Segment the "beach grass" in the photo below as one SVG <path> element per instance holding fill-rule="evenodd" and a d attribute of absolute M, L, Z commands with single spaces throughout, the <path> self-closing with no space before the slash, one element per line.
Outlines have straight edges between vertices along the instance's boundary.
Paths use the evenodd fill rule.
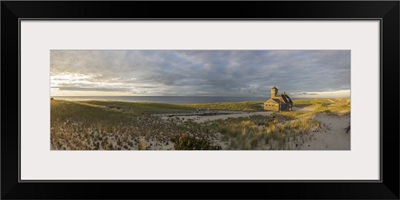
<path fill-rule="evenodd" d="M 293 106 L 311 110 L 313 114 L 323 113 L 326 114 L 336 115 L 338 116 L 349 115 L 351 110 L 351 100 L 348 98 L 340 98 L 336 99 L 323 99 L 301 100 L 294 100 L 293 102 Z"/>
<path fill-rule="evenodd" d="M 269 116 L 253 115 L 254 116 L 242 118 L 233 118 L 219 121 L 218 129 L 222 135 L 222 139 L 229 142 L 229 149 L 236 150 L 244 150 L 265 149 L 266 147 L 269 149 L 288 149 L 289 147 L 285 146 L 285 142 L 298 140 L 306 134 L 312 131 L 317 131 L 320 127 L 320 122 L 310 119 L 306 119 L 286 120 L 285 118 L 278 116 L 273 117 Z"/>
<path fill-rule="evenodd" d="M 110 101 L 86 101 L 84 102 L 91 105 L 95 105 L 109 107 L 113 107 L 118 109 L 129 110 L 139 113 L 156 114 L 166 113 L 183 112 L 190 112 L 195 110 L 195 108 L 188 106 L 174 104 L 158 103 L 135 102 L 130 102 Z"/>
<path fill-rule="evenodd" d="M 142 109 L 119 109 L 111 108 L 98 104 L 83 102 L 76 102 L 57 100 L 51 100 L 51 139 L 52 149 L 68 149 L 81 150 L 104 149 L 108 150 L 125 149 L 129 150 L 134 149 L 143 148 L 143 142 L 139 143 L 139 138 L 157 138 L 157 142 L 168 142 L 170 137 L 183 133 L 185 129 L 173 123 L 161 119 L 143 111 L 143 107 L 138 106 Z"/>
<path fill-rule="evenodd" d="M 105 101 L 73 101 L 51 100 L 51 149 L 56 150 L 68 149 L 73 150 L 137 150 L 160 149 L 179 149 L 186 150 L 190 149 L 209 150 L 221 149 L 221 143 L 228 144 L 225 149 L 240 150 L 271 149 L 290 149 L 295 147 L 288 145 L 289 142 L 296 143 L 304 139 L 308 134 L 321 128 L 321 123 L 313 118 L 320 114 L 327 115 L 342 116 L 350 114 L 350 99 L 309 99 L 293 100 L 294 105 L 298 110 L 291 112 L 271 112 L 269 116 L 261 115 L 254 115 L 247 117 L 228 118 L 200 123 L 183 117 L 171 117 L 164 119 L 153 114 L 174 113 L 192 113 L 202 109 L 208 110 L 240 111 L 249 113 L 262 111 L 262 102 L 232 102 L 220 103 L 186 104 L 143 103 L 133 102 Z"/>

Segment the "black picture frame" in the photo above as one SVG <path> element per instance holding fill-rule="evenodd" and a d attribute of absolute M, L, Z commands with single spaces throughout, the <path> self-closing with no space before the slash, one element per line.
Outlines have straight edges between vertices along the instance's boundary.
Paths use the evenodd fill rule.
<path fill-rule="evenodd" d="M 280 199 L 399 199 L 399 13 L 400 3 L 396 1 L 355 1 L 351 2 L 341 1 L 261 1 L 249 2 L 229 1 L 213 2 L 208 1 L 198 2 L 171 2 L 101 1 L 62 1 L 58 2 L 46 1 L 1 1 L 1 89 L 2 93 L 1 120 L 1 199 L 120 199 L 125 198 L 146 199 L 211 198 L 244 199 L 257 198 Z M 186 181 L 102 182 L 89 181 L 19 182 L 19 148 L 18 134 L 20 130 L 20 92 L 19 55 L 20 51 L 19 36 L 20 19 L 56 19 L 60 20 L 101 19 L 138 19 L 209 20 L 221 19 L 232 20 L 299 19 L 317 20 L 324 19 L 346 20 L 351 19 L 381 19 L 381 121 L 381 181 L 332 181 L 328 182 L 320 181 Z"/>

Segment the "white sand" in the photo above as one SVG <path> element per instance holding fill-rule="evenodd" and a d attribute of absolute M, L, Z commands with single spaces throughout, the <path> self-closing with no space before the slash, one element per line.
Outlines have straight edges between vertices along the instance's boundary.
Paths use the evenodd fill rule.
<path fill-rule="evenodd" d="M 331 116 L 319 114 L 314 119 L 321 122 L 322 129 L 317 132 L 311 133 L 311 140 L 306 142 L 301 145 L 299 149 L 306 150 L 350 150 L 350 140 L 351 130 L 346 134 L 346 129 L 350 123 L 350 116 L 345 116 L 341 117 Z"/>
<path fill-rule="evenodd" d="M 200 123 L 204 122 L 217 120 L 221 119 L 222 120 L 230 118 L 247 117 L 254 115 L 270 116 L 271 114 L 271 112 L 267 112 L 264 111 L 260 112 L 244 112 L 232 114 L 222 114 L 206 116 L 177 116 L 181 119 L 183 119 L 183 121 L 190 119 L 191 119 L 195 122 Z M 162 119 L 168 119 L 168 117 L 162 117 Z"/>

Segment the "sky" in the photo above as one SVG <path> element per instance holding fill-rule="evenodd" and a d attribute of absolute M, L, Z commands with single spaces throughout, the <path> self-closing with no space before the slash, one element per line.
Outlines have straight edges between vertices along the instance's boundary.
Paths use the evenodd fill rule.
<path fill-rule="evenodd" d="M 270 88 L 275 86 L 279 89 L 279 93 L 285 92 L 293 97 L 302 98 L 341 98 L 350 96 L 350 50 L 52 50 L 50 55 L 51 95 L 56 96 L 241 96 L 270 96 Z"/>

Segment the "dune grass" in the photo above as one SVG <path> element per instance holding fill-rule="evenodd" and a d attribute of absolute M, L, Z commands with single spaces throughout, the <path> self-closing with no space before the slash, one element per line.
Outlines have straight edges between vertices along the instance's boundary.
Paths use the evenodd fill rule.
<path fill-rule="evenodd" d="M 331 101 L 333 101 L 334 102 L 330 102 L 328 105 L 320 104 L 314 104 L 314 112 L 321 113 L 332 114 L 341 116 L 345 115 L 349 115 L 351 110 L 351 103 L 350 99 L 336 99 Z"/>
<path fill-rule="evenodd" d="M 318 130 L 322 125 L 313 118 L 319 114 L 325 114 L 341 116 L 350 114 L 350 99 L 304 99 L 292 101 L 296 107 L 307 111 L 279 112 L 273 112 L 270 116 L 254 115 L 249 117 L 231 118 L 202 123 L 198 123 L 191 120 L 183 120 L 179 117 L 172 117 L 165 120 L 151 114 L 193 112 L 199 109 L 239 111 L 253 112 L 262 110 L 262 102 L 236 102 L 182 105 L 155 103 L 140 103 L 112 101 L 73 101 L 51 100 L 51 149 L 96 150 L 130 150 L 139 149 L 144 150 L 173 143 L 173 141 L 180 141 L 176 145 L 176 149 L 206 149 L 204 148 L 220 149 L 214 139 L 227 143 L 228 149 L 240 150 L 255 149 L 289 149 L 294 147 L 287 145 L 289 141 L 301 140 L 310 132 Z"/>
<path fill-rule="evenodd" d="M 51 149 L 68 149 L 81 150 L 104 149 L 110 150 L 121 149 L 133 149 L 144 148 L 141 142 L 139 145 L 139 138 L 143 137 L 147 139 L 152 138 L 160 142 L 168 142 L 170 137 L 184 133 L 185 129 L 175 124 L 153 116 L 139 109 L 117 109 L 105 107 L 100 105 L 86 102 L 75 102 L 56 100 L 51 100 Z"/>
<path fill-rule="evenodd" d="M 334 100 L 330 99 L 296 99 L 298 100 L 293 100 L 293 103 L 295 107 L 305 107 L 316 104 L 321 104 L 328 105 L 333 102 L 330 102 Z"/>
<path fill-rule="evenodd" d="M 153 103 L 135 102 L 131 102 L 109 101 L 85 101 L 85 103 L 93 105 L 104 106 L 109 106 L 118 107 L 122 109 L 134 111 L 135 112 L 151 114 L 157 113 L 158 114 L 164 113 L 185 112 L 191 112 L 197 110 L 194 108 L 189 106 L 173 104 L 159 103 Z"/>
<path fill-rule="evenodd" d="M 133 111 L 129 111 L 113 109 L 106 109 L 102 107 L 95 104 L 91 104 L 84 102 L 76 102 L 57 100 L 52 100 L 51 103 L 51 117 L 52 123 L 55 121 L 66 121 L 70 119 L 81 122 L 85 122 L 92 123 L 97 122 L 108 125 L 116 125 L 122 123 L 126 123 L 132 119 L 132 116 L 138 116 L 143 113 L 137 113 Z"/>
<path fill-rule="evenodd" d="M 341 116 L 345 115 L 349 115 L 351 110 L 351 100 L 348 98 L 343 98 L 341 99 L 314 99 L 298 100 L 294 100 L 293 102 L 293 106 L 296 107 L 304 108 L 308 108 L 313 111 L 309 114 L 309 115 L 321 113 L 334 115 Z M 297 112 L 292 112 L 292 114 L 283 113 L 285 114 L 283 115 L 292 115 L 292 116 L 297 118 L 302 117 L 304 117 L 304 114 L 300 114 Z"/>
<path fill-rule="evenodd" d="M 306 134 L 312 131 L 317 131 L 320 127 L 320 122 L 309 119 L 305 119 L 287 120 L 282 117 L 275 117 L 256 115 L 245 118 L 234 118 L 226 120 L 222 120 L 218 122 L 219 124 L 218 128 L 222 136 L 222 139 L 229 142 L 229 148 L 235 150 L 268 149 L 287 149 L 291 147 L 285 145 L 286 142 L 298 140 Z"/>
<path fill-rule="evenodd" d="M 294 147 L 286 145 L 289 141 L 295 141 L 291 144 L 297 144 L 295 143 L 306 138 L 308 133 L 318 131 L 321 127 L 321 123 L 313 119 L 318 114 L 326 114 L 338 116 L 350 115 L 350 99 L 344 99 L 309 99 L 293 100 L 294 107 L 301 108 L 307 108 L 305 112 L 273 112 L 271 117 L 258 115 L 245 118 L 233 118 L 225 120 L 218 120 L 212 123 L 213 127 L 221 134 L 221 139 L 229 143 L 229 148 L 238 150 L 255 149 L 262 149 L 266 147 L 270 149 L 289 149 Z M 239 110 L 245 106 L 245 111 L 257 111 L 261 102 L 243 102 L 239 103 L 229 103 L 199 104 L 195 107 L 225 110 Z"/>

